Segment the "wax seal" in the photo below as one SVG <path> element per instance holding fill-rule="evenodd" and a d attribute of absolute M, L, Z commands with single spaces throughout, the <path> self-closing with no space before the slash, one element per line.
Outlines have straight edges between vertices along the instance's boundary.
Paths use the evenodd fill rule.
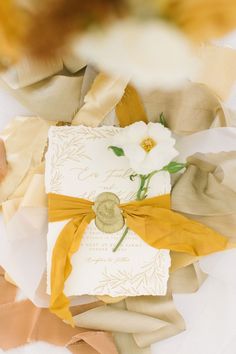
<path fill-rule="evenodd" d="M 96 225 L 99 230 L 106 233 L 113 233 L 118 231 L 122 229 L 124 225 L 124 220 L 121 209 L 119 207 L 120 201 L 118 197 L 113 193 L 107 192 L 99 194 L 94 203 L 93 209 L 96 215 L 95 222 Z"/>

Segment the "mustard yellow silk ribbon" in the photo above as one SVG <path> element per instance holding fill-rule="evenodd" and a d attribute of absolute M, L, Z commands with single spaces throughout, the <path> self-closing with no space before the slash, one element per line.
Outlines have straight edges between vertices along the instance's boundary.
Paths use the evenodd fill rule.
<path fill-rule="evenodd" d="M 146 243 L 155 248 L 160 249 L 168 249 L 179 252 L 183 252 L 198 256 L 205 255 L 226 249 L 227 239 L 218 233 L 207 227 L 199 223 L 170 210 L 170 195 L 164 195 L 139 201 L 133 201 L 120 205 L 127 226 L 141 237 Z M 51 269 L 51 291 L 50 310 L 58 316 L 73 325 L 73 319 L 69 307 L 69 301 L 63 292 L 65 282 L 72 270 L 71 259 L 72 255 L 79 249 L 80 243 L 87 226 L 96 216 L 92 207 L 94 203 L 84 199 L 56 194 L 51 193 L 48 195 L 49 205 L 49 222 L 61 221 L 70 219 L 59 235 L 53 251 Z"/>
<path fill-rule="evenodd" d="M 148 123 L 148 118 L 142 101 L 141 98 L 136 90 L 133 86 L 129 85 L 127 85 L 125 89 L 125 91 L 121 99 L 118 103 L 115 108 L 116 115 L 118 119 L 120 127 L 125 127 L 134 123 L 138 121 L 142 121 L 146 123 Z"/>

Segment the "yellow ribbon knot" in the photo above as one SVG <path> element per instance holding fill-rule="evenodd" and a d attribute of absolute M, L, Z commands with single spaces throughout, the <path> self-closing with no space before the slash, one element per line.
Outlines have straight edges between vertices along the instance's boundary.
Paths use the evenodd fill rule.
<path fill-rule="evenodd" d="M 119 205 L 125 218 L 126 226 L 142 238 L 144 242 L 157 249 L 168 249 L 174 251 L 188 253 L 195 256 L 201 256 L 226 249 L 227 243 L 227 238 L 204 225 L 189 219 L 180 214 L 170 210 L 170 194 L 160 196 L 137 201 L 133 201 Z M 48 195 L 49 203 L 49 221 L 54 222 L 66 220 L 70 220 L 63 228 L 58 237 L 53 251 L 51 269 L 51 289 L 50 310 L 62 319 L 74 326 L 72 315 L 69 309 L 69 301 L 64 292 L 64 285 L 72 270 L 71 259 L 72 255 L 78 251 L 82 237 L 87 227 L 92 220 L 96 218 L 94 210 L 94 203 L 84 199 L 51 193 Z"/>

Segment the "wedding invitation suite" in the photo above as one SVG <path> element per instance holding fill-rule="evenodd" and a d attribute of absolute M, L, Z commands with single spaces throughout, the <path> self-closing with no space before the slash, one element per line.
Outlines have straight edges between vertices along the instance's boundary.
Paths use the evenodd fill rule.
<path fill-rule="evenodd" d="M 67 296 L 86 295 L 134 296 L 141 295 L 166 295 L 170 258 L 168 250 L 158 250 L 145 243 L 137 234 L 129 230 L 123 242 L 117 251 L 113 252 L 115 246 L 121 237 L 126 227 L 116 233 L 105 233 L 99 230 L 93 220 L 86 229 L 79 250 L 72 256 L 72 271 L 66 282 L 64 291 Z M 94 128 L 79 126 L 73 127 L 65 126 L 63 127 L 51 127 L 49 133 L 49 144 L 46 156 L 46 166 L 45 181 L 47 193 L 55 193 L 95 201 L 98 195 L 104 192 L 110 192 L 116 194 L 122 203 L 135 200 L 140 181 L 136 178 L 130 179 L 133 172 L 125 157 L 116 157 L 109 147 L 112 143 L 114 138 L 122 128 L 103 126 L 105 127 Z M 50 295 L 50 276 L 52 253 L 57 239 L 61 231 L 68 222 L 68 220 L 61 222 L 49 222 L 47 241 L 48 248 L 47 259 L 47 271 L 48 285 L 47 290 Z M 170 193 L 171 186 L 169 173 L 164 171 L 153 176 L 148 193 L 148 197 L 156 196 Z"/>

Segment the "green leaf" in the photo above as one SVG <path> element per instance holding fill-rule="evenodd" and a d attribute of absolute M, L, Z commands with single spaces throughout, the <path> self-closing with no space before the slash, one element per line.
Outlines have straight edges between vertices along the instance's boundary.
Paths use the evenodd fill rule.
<path fill-rule="evenodd" d="M 161 170 L 167 171 L 172 174 L 179 172 L 181 170 L 186 167 L 186 164 L 182 163 L 180 163 L 172 161 L 173 162 L 171 162 Z"/>
<path fill-rule="evenodd" d="M 123 149 L 115 146 L 110 146 L 107 148 L 111 149 L 112 149 L 112 150 L 116 156 L 120 157 L 121 156 L 125 156 Z"/>
<path fill-rule="evenodd" d="M 160 119 L 159 120 L 160 124 L 161 124 L 165 127 L 167 127 L 167 124 L 163 111 L 160 115 Z"/>

